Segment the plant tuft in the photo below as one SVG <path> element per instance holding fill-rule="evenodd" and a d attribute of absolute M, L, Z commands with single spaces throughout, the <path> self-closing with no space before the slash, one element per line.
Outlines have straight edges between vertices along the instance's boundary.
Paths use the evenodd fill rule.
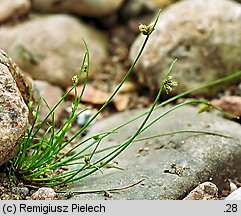
<path fill-rule="evenodd" d="M 88 76 L 90 68 L 90 58 L 88 48 L 84 40 L 85 52 L 79 73 L 72 78 L 72 88 L 64 94 L 58 103 L 51 109 L 44 99 L 40 99 L 34 111 L 32 98 L 28 104 L 29 110 L 33 110 L 32 112 L 33 120 L 30 127 L 27 131 L 21 142 L 13 159 L 8 162 L 7 166 L 9 177 L 13 183 L 21 182 L 32 187 L 40 187 L 45 186 L 50 187 L 63 185 L 80 180 L 104 168 L 113 168 L 122 169 L 111 162 L 131 144 L 144 139 L 148 139 L 148 137 L 144 138 L 138 140 L 138 136 L 164 116 L 181 107 L 190 104 L 202 104 L 203 106 L 199 112 L 207 111 L 209 108 L 213 108 L 224 113 L 225 112 L 205 101 L 193 99 L 181 103 L 172 107 L 153 120 L 149 122 L 148 121 L 153 111 L 192 92 L 218 84 L 241 76 L 241 70 L 228 76 L 205 84 L 197 88 L 186 91 L 167 100 L 157 105 L 164 89 L 167 94 L 171 92 L 173 88 L 177 86 L 177 82 L 173 81 L 170 75 L 172 69 L 176 61 L 175 59 L 163 77 L 162 84 L 152 105 L 148 111 L 110 130 L 80 139 L 80 137 L 101 112 L 107 107 L 118 92 L 133 70 L 139 59 L 146 45 L 150 35 L 154 30 L 160 15 L 160 10 L 153 24 L 147 26 L 141 24 L 139 28 L 141 32 L 145 35 L 145 39 L 136 58 L 117 87 L 109 98 L 96 113 L 94 113 L 74 135 L 66 140 L 66 135 L 75 121 L 81 113 L 86 112 L 88 108 L 79 111 L 79 107 L 88 81 Z M 103 147 L 102 142 L 105 138 L 112 134 L 118 133 L 120 129 L 127 126 L 141 117 L 144 117 L 139 127 L 132 136 L 117 145 L 109 147 Z M 55 124 L 55 110 L 67 97 L 71 91 L 75 91 L 75 95 L 72 103 L 70 116 L 59 128 Z M 190 131 L 184 130 L 175 132 L 164 132 L 156 136 L 163 136 L 175 133 L 195 133 L 223 136 L 211 131 Z M 38 120 L 41 105 L 44 101 L 50 111 L 42 121 Z M 79 83 L 82 76 L 84 77 L 84 83 L 79 96 L 76 88 Z M 70 147 L 68 151 L 63 151 L 67 146 Z M 44 133 L 40 135 L 41 129 L 44 129 Z M 47 122 L 50 117 L 52 122 Z M 74 145 L 70 144 L 75 141 Z"/>

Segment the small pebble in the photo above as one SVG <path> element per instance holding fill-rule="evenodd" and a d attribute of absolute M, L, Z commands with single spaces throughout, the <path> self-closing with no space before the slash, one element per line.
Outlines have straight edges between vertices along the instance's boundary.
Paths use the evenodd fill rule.
<path fill-rule="evenodd" d="M 234 185 L 234 182 L 230 179 L 228 179 L 230 185 L 230 189 L 231 193 L 236 190 L 237 190 L 237 187 L 235 183 Z"/>
<path fill-rule="evenodd" d="M 90 110 L 86 110 L 84 111 L 77 116 L 77 124 L 81 126 L 82 126 L 86 124 L 93 114 L 94 113 Z"/>
<path fill-rule="evenodd" d="M 218 194 L 218 189 L 216 185 L 211 182 L 205 182 L 199 185 L 188 194 L 183 200 L 212 200 L 217 198 Z"/>
<path fill-rule="evenodd" d="M 28 195 L 29 191 L 30 190 L 26 187 L 13 187 L 12 190 L 12 192 L 18 195 L 26 197 Z"/>
<path fill-rule="evenodd" d="M 32 193 L 31 199 L 34 200 L 54 200 L 56 196 L 56 194 L 54 190 L 52 188 L 42 187 L 43 188 L 39 188 L 33 195 Z"/>

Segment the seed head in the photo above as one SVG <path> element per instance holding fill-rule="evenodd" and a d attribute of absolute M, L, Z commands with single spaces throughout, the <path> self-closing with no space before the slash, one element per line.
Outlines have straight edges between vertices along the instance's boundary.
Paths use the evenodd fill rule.
<path fill-rule="evenodd" d="M 84 161 L 86 165 L 90 165 L 90 157 L 86 155 L 85 157 L 84 155 Z"/>
<path fill-rule="evenodd" d="M 153 24 L 147 25 L 141 24 L 140 22 L 139 28 L 140 32 L 144 35 L 150 35 L 154 30 L 154 25 Z"/>
<path fill-rule="evenodd" d="M 172 76 L 167 76 L 165 80 L 164 81 L 164 88 L 167 94 L 169 94 L 173 89 L 175 87 L 178 85 L 178 82 L 172 80 Z"/>
<path fill-rule="evenodd" d="M 208 103 L 202 104 L 198 111 L 198 113 L 201 113 L 209 111 L 213 108 L 213 106 L 209 101 Z"/>
<path fill-rule="evenodd" d="M 78 76 L 76 75 L 72 77 L 72 81 L 74 85 L 78 84 Z"/>

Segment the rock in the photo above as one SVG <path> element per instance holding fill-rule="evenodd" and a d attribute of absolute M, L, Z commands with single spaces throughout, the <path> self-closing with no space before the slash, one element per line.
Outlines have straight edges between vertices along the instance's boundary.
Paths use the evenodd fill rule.
<path fill-rule="evenodd" d="M 172 131 L 187 130 L 193 130 L 214 132 L 233 137 L 233 139 L 218 136 L 198 134 L 185 133 L 153 138 L 153 139 L 134 142 L 120 155 L 112 161 L 117 162 L 119 167 L 124 168 L 123 172 L 116 169 L 102 169 L 103 174 L 97 172 L 93 175 L 74 183 L 67 189 L 71 191 L 109 190 L 115 188 L 124 187 L 145 179 L 142 183 L 128 189 L 112 193 L 111 199 L 121 200 L 122 199 L 133 199 L 137 200 L 144 199 L 182 199 L 194 188 L 202 182 L 211 181 L 222 191 L 225 179 L 240 176 L 241 172 L 238 165 L 241 161 L 241 133 L 240 135 L 241 126 L 237 123 L 222 118 L 212 113 L 207 113 L 197 114 L 197 109 L 192 107 L 187 106 L 176 110 L 163 118 L 138 137 L 138 139 Z M 136 110 L 120 113 L 95 123 L 90 129 L 86 137 L 96 134 L 101 131 L 108 131 L 147 110 Z M 125 127 L 118 132 L 108 137 L 102 141 L 99 148 L 120 144 L 132 135 L 137 129 L 142 120 L 138 120 Z M 102 193 L 96 194 L 87 194 L 75 195 L 70 199 L 106 199 Z M 153 114 L 152 119 L 161 115 L 168 108 L 162 108 L 156 110 Z M 102 157 L 104 153 L 96 155 L 96 158 Z"/>
<path fill-rule="evenodd" d="M 237 185 L 230 179 L 228 179 L 229 182 L 230 192 L 232 192 L 236 190 L 237 190 Z"/>
<path fill-rule="evenodd" d="M 235 115 L 237 116 L 241 116 L 241 97 L 239 96 L 224 96 L 219 99 L 216 99 L 212 101 L 212 104 L 215 106 L 219 107 L 225 111 Z"/>
<path fill-rule="evenodd" d="M 54 200 L 56 198 L 56 194 L 54 190 L 55 189 L 45 187 L 41 187 L 43 188 L 39 188 L 33 195 L 32 193 L 31 199 L 34 200 Z"/>
<path fill-rule="evenodd" d="M 25 187 L 13 187 L 12 190 L 12 192 L 16 194 L 21 196 L 22 197 L 26 197 L 27 196 L 29 192 L 29 188 Z"/>
<path fill-rule="evenodd" d="M 29 102 L 30 96 L 30 91 L 32 80 L 30 77 L 23 73 L 22 72 L 18 67 L 7 55 L 4 51 L 0 49 L 0 52 L 1 60 L 4 65 L 8 65 L 9 72 L 10 72 L 14 79 L 21 94 L 26 104 Z"/>
<path fill-rule="evenodd" d="M 164 7 L 166 7 L 176 2 L 181 1 L 179 0 L 152 0 L 152 2 L 155 8 L 158 9 Z"/>
<path fill-rule="evenodd" d="M 32 0 L 33 8 L 36 10 L 44 12 L 68 12 L 83 16 L 92 17 L 100 17 L 113 13 L 121 6 L 124 1 L 122 0 L 90 0 L 92 1 L 86 0 L 67 0 L 63 1 L 49 0 Z"/>
<path fill-rule="evenodd" d="M 0 78 L 1 76 L 0 83 L 0 165 L 5 163 L 14 156 L 16 148 L 24 135 L 28 127 L 28 109 L 13 77 L 12 74 L 19 74 L 19 70 L 16 66 L 8 57 L 3 51 L 0 51 Z"/>
<path fill-rule="evenodd" d="M 124 15 L 130 17 L 134 17 L 142 14 L 143 11 L 146 10 L 154 11 L 158 9 L 162 9 L 178 1 L 179 0 L 148 0 L 150 1 L 142 0 L 129 0 L 125 5 L 122 11 Z"/>
<path fill-rule="evenodd" d="M 241 200 L 241 187 L 239 188 L 238 189 L 234 191 L 225 198 L 225 200 Z"/>
<path fill-rule="evenodd" d="M 131 0 L 127 2 L 124 7 L 121 11 L 124 15 L 124 17 L 135 17 L 139 15 L 143 12 L 143 10 L 147 9 L 152 10 L 153 8 L 152 1 L 138 0 Z"/>
<path fill-rule="evenodd" d="M 217 199 L 218 197 L 218 189 L 216 185 L 211 182 L 205 182 L 199 185 L 186 196 L 183 200 L 210 200 Z"/>
<path fill-rule="evenodd" d="M 107 57 L 107 42 L 105 36 L 96 30 L 88 26 L 71 16 L 67 15 L 52 15 L 48 16 L 42 16 L 37 18 L 12 27 L 2 27 L 0 30 L 0 48 L 5 49 L 21 69 L 29 74 L 35 79 L 48 81 L 53 84 L 65 87 L 72 84 L 72 77 L 79 72 L 79 68 L 82 63 L 82 59 L 85 51 L 83 42 L 81 38 L 83 37 L 87 42 L 91 58 L 91 69 L 90 76 L 97 71 L 101 66 L 101 62 Z"/>
<path fill-rule="evenodd" d="M 91 116 L 95 115 L 94 114 L 92 110 L 86 110 L 82 112 L 77 116 L 77 124 L 82 127 L 88 122 L 89 119 L 90 121 Z"/>
<path fill-rule="evenodd" d="M 241 55 L 241 5 L 235 2 L 227 0 L 220 0 L 216 1 L 210 0 L 205 1 L 199 0 L 184 0 L 172 5 L 162 12 L 159 20 L 157 24 L 156 29 L 151 36 L 143 55 L 141 57 L 136 69 L 140 82 L 152 89 L 156 90 L 160 88 L 162 81 L 162 75 L 169 67 L 172 61 L 176 58 L 178 59 L 172 71 L 172 76 L 180 83 L 176 91 L 179 92 L 198 86 L 203 83 L 225 76 L 236 70 L 240 69 L 241 65 L 241 59 L 236 57 Z M 145 36 L 141 35 L 136 40 L 131 47 L 130 58 L 133 61 Z M 226 85 L 219 85 L 211 90 L 203 90 L 202 95 L 211 96 L 221 89 Z"/>
<path fill-rule="evenodd" d="M 20 17 L 26 15 L 30 10 L 31 5 L 30 4 L 29 0 L 11 0 L 13 1 L 5 0 L 1 0 L 0 9 L 0 23 L 3 22 L 7 21 L 8 19 Z"/>
<path fill-rule="evenodd" d="M 40 98 L 40 97 L 44 99 L 43 101 L 42 99 L 38 120 L 41 121 L 48 115 L 49 111 L 48 107 L 47 106 L 44 101 L 45 100 L 48 104 L 49 107 L 52 108 L 56 105 L 63 95 L 64 94 L 62 89 L 57 86 L 52 85 L 45 81 L 37 80 L 36 79 L 33 83 L 33 93 L 34 97 L 36 100 L 37 102 Z M 55 115 L 55 121 L 58 122 L 60 117 L 64 111 L 65 107 L 64 102 L 64 100 L 56 109 L 54 113 Z M 48 120 L 51 121 L 51 117 L 50 116 Z"/>

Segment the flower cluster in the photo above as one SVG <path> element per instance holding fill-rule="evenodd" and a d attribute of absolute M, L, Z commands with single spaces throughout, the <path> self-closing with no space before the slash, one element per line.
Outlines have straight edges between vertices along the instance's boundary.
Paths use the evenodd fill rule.
<path fill-rule="evenodd" d="M 203 105 L 199 108 L 198 113 L 201 113 L 209 111 L 213 108 L 213 106 L 209 101 L 208 103 L 202 104 Z"/>
<path fill-rule="evenodd" d="M 140 32 L 144 35 L 150 35 L 154 30 L 154 25 L 153 24 L 147 25 L 140 24 L 139 27 Z"/>
<path fill-rule="evenodd" d="M 178 82 L 172 80 L 172 76 L 167 76 L 164 81 L 164 88 L 167 94 L 169 94 L 173 89 L 175 87 L 178 85 Z"/>

